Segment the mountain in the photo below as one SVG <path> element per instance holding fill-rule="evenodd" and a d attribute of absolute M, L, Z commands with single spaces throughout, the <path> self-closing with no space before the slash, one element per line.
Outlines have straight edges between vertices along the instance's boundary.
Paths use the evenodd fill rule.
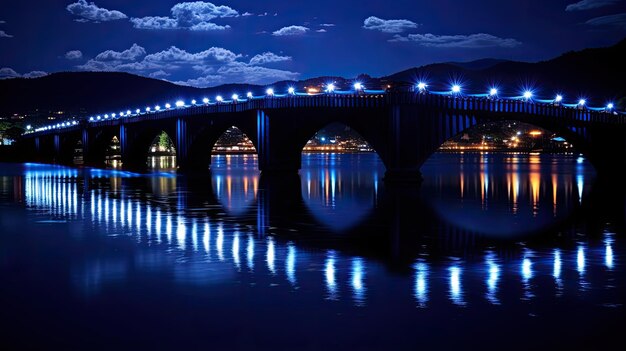
<path fill-rule="evenodd" d="M 449 91 L 451 81 L 460 81 L 467 92 L 486 92 L 491 85 L 498 85 L 502 96 L 518 96 L 524 87 L 534 88 L 536 95 L 548 98 L 558 93 L 564 94 L 568 102 L 585 96 L 591 105 L 601 106 L 608 101 L 617 101 L 626 98 L 626 39 L 611 47 L 587 49 L 575 52 L 569 52 L 550 60 L 533 63 L 486 59 L 462 63 L 457 62 L 439 63 L 409 69 L 378 79 L 363 75 L 358 77 L 369 89 L 378 89 L 389 84 L 414 84 L 421 80 L 428 82 L 430 90 Z M 242 95 L 249 91 L 259 94 L 264 94 L 264 86 L 244 84 L 232 84 L 203 89 L 177 85 L 166 81 L 148 78 L 125 73 L 109 72 L 64 72 L 33 79 L 20 78 L 0 80 L 0 117 L 18 114 L 31 113 L 35 110 L 44 111 L 68 111 L 73 115 L 139 108 L 138 103 L 152 106 L 167 101 L 173 102 L 179 99 L 200 99 L 205 96 L 212 98 L 220 92 L 227 100 L 234 91 Z M 276 91 L 285 91 L 289 85 L 303 91 L 305 86 L 320 86 L 332 80 L 338 88 L 349 89 L 352 80 L 339 77 L 318 77 L 300 81 L 283 81 L 272 84 Z"/>
<path fill-rule="evenodd" d="M 448 90 L 451 81 L 460 81 L 467 91 L 486 92 L 489 87 L 496 85 L 500 88 L 501 95 L 516 96 L 525 88 L 533 89 L 536 95 L 548 98 L 554 96 L 557 92 L 565 95 L 566 100 L 573 101 L 581 96 L 587 98 L 590 104 L 602 106 L 606 101 L 617 101 L 626 96 L 626 38 L 613 46 L 602 48 L 592 48 L 574 52 L 569 52 L 550 60 L 533 63 L 509 61 L 481 60 L 462 64 L 456 63 L 435 64 L 412 68 L 383 78 L 390 81 L 415 82 L 422 80 L 427 81 L 433 90 Z"/>
<path fill-rule="evenodd" d="M 93 113 L 123 109 L 141 108 L 138 103 L 146 104 L 151 106 L 168 101 L 173 102 L 179 99 L 214 97 L 214 91 L 220 91 L 226 93 L 255 89 L 259 90 L 259 86 L 243 84 L 231 84 L 213 88 L 203 89 L 177 85 L 166 81 L 143 77 L 127 73 L 113 72 L 61 72 L 34 79 L 20 78 L 0 80 L 0 116 L 17 113 L 25 113 L 36 110 L 45 111 L 71 111 L 78 114 L 82 111 Z"/>

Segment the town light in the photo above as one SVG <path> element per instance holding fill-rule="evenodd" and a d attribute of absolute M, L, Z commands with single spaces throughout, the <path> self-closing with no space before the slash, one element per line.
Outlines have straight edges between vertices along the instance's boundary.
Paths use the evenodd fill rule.
<path fill-rule="evenodd" d="M 207 98 L 203 98 L 203 100 L 202 100 L 204 104 L 208 104 L 209 103 L 209 99 Z"/>
<path fill-rule="evenodd" d="M 155 108 L 156 111 L 160 111 L 161 107 L 158 105 L 156 105 Z"/>
<path fill-rule="evenodd" d="M 334 92 L 335 88 L 335 85 L 331 83 L 326 85 L 326 91 L 327 93 L 331 93 Z"/>
<path fill-rule="evenodd" d="M 461 92 L 461 88 L 460 85 L 454 84 L 456 85 L 453 85 L 451 90 L 453 94 L 454 93 L 459 93 Z"/>
<path fill-rule="evenodd" d="M 166 109 L 170 109 L 171 108 L 171 104 L 167 103 L 166 102 L 165 107 Z"/>
<path fill-rule="evenodd" d="M 555 101 L 556 103 L 557 101 L 557 103 L 562 101 L 563 100 L 563 96 L 559 94 L 559 95 L 556 96 Z"/>
<path fill-rule="evenodd" d="M 579 106 L 584 106 L 586 104 L 586 100 L 584 99 L 580 99 L 578 103 Z"/>
<path fill-rule="evenodd" d="M 127 116 L 131 114 L 131 111 L 129 110 L 127 110 L 126 113 Z"/>
<path fill-rule="evenodd" d="M 250 99 L 254 97 L 253 96 L 252 92 L 249 92 L 245 95 L 248 96 L 246 97 Z"/>
<path fill-rule="evenodd" d="M 356 91 L 358 91 L 363 89 L 363 85 L 359 82 L 356 82 L 353 87 L 354 87 L 355 92 Z"/>
<path fill-rule="evenodd" d="M 194 99 L 191 101 L 192 106 L 193 105 L 195 105 L 197 101 Z"/>
<path fill-rule="evenodd" d="M 273 96 L 274 94 L 274 90 L 272 88 L 268 88 L 266 91 L 266 94 L 269 96 Z"/>
<path fill-rule="evenodd" d="M 233 94 L 232 96 L 232 100 L 235 101 L 237 101 L 239 97 L 238 94 Z"/>
<path fill-rule="evenodd" d="M 223 97 L 219 95 L 216 97 L 216 101 L 218 102 L 222 102 L 223 101 Z"/>
<path fill-rule="evenodd" d="M 116 117 L 116 115 L 114 112 L 111 117 L 114 118 Z"/>
<path fill-rule="evenodd" d="M 139 114 L 141 112 L 140 109 L 136 109 L 135 113 L 136 111 L 136 114 Z"/>
<path fill-rule="evenodd" d="M 295 89 L 293 87 L 289 87 L 288 89 L 288 93 L 292 95 L 295 94 Z"/>
<path fill-rule="evenodd" d="M 419 82 L 417 85 L 418 90 L 421 92 L 425 90 L 427 86 L 427 84 L 423 82 Z"/>
<path fill-rule="evenodd" d="M 146 107 L 145 110 L 146 112 L 150 112 L 151 108 L 150 107 Z"/>
<path fill-rule="evenodd" d="M 609 103 L 607 106 L 607 110 L 608 109 L 610 110 L 614 108 L 614 104 L 613 103 Z"/>
<path fill-rule="evenodd" d="M 495 88 L 491 88 L 489 94 L 491 96 L 496 96 L 498 94 L 498 90 Z"/>
<path fill-rule="evenodd" d="M 32 126 L 31 125 L 27 125 L 26 128 L 27 130 L 31 130 L 32 128 Z"/>
<path fill-rule="evenodd" d="M 179 100 L 178 101 L 177 100 L 175 104 L 176 106 L 177 107 L 184 107 L 185 103 L 183 102 L 185 101 Z"/>

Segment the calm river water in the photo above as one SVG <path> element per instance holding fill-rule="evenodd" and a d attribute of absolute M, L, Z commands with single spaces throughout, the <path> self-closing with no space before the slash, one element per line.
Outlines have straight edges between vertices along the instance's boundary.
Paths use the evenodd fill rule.
<path fill-rule="evenodd" d="M 121 349 L 373 349 L 382 350 L 472 348 L 490 349 L 601 348 L 624 338 L 619 328 L 625 322 L 626 278 L 623 206 L 616 209 L 604 194 L 593 167 L 582 157 L 571 155 L 488 154 L 439 154 L 434 155 L 422 169 L 424 181 L 418 186 L 384 184 L 384 167 L 375 154 L 304 154 L 300 175 L 266 177 L 258 173 L 256 155 L 213 156 L 211 175 L 183 176 L 161 169 L 142 175 L 114 170 L 80 169 L 38 164 L 0 164 L 0 299 L 2 306 L 3 344 L 15 349 L 38 348 Z"/>

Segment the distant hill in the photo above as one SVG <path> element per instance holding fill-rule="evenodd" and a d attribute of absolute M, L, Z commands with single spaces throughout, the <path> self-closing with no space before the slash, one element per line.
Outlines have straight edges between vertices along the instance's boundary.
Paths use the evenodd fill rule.
<path fill-rule="evenodd" d="M 392 81 L 404 81 L 413 82 L 424 80 L 430 83 L 432 89 L 447 90 L 452 79 L 464 82 L 464 87 L 469 91 L 485 91 L 494 84 L 499 85 L 503 94 L 518 95 L 523 87 L 533 88 L 538 96 L 550 97 L 558 92 L 564 94 L 566 98 L 573 101 L 579 97 L 587 97 L 591 105 L 601 105 L 608 101 L 615 101 L 626 96 L 626 38 L 613 46 L 604 48 L 593 48 L 575 52 L 569 52 L 550 60 L 534 63 L 491 60 L 480 60 L 467 63 L 451 63 L 435 64 L 412 68 L 383 78 Z"/>
<path fill-rule="evenodd" d="M 63 72 L 51 74 L 40 78 L 31 79 L 23 78 L 0 80 L 0 114 L 25 113 L 34 109 L 55 111 L 60 110 L 77 112 L 83 110 L 91 113 L 141 107 L 138 103 L 153 105 L 160 103 L 193 97 L 199 98 L 205 95 L 213 98 L 212 92 L 219 88 L 202 89 L 174 84 L 166 81 L 139 76 L 127 73 L 115 72 Z M 232 84 L 219 87 L 224 92 L 245 90 L 259 87 L 254 85 Z"/>
<path fill-rule="evenodd" d="M 534 88 L 538 96 L 552 97 L 556 92 L 565 94 L 567 100 L 572 101 L 583 96 L 588 98 L 591 105 L 602 105 L 609 100 L 617 102 L 621 98 L 626 99 L 626 38 L 612 47 L 587 49 L 575 52 L 569 52 L 551 60 L 535 63 L 518 62 L 492 59 L 485 59 L 464 63 L 454 62 L 433 64 L 409 69 L 381 78 L 363 76 L 366 87 L 376 89 L 398 81 L 413 84 L 420 80 L 428 81 L 432 90 L 448 90 L 451 79 L 463 82 L 466 91 L 479 92 L 485 91 L 493 84 L 498 84 L 503 95 L 519 95 L 521 89 L 526 86 Z M 200 98 L 204 96 L 211 98 L 220 92 L 228 99 L 231 92 L 263 94 L 264 86 L 241 84 L 233 84 L 203 89 L 177 85 L 169 82 L 125 73 L 109 72 L 65 72 L 32 79 L 21 78 L 0 80 L 0 116 L 16 113 L 24 113 L 38 109 L 44 111 L 64 110 L 74 113 L 99 113 L 129 108 L 138 108 L 137 103 L 153 105 L 179 99 Z M 335 81 L 338 87 L 348 88 L 352 80 L 340 77 L 318 77 L 300 81 L 283 81 L 272 84 L 279 92 L 292 85 L 300 90 L 307 86 L 319 86 L 330 81 Z"/>

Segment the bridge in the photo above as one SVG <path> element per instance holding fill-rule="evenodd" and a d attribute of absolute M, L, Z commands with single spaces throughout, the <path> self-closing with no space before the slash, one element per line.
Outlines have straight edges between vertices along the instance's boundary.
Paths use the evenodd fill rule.
<path fill-rule="evenodd" d="M 360 88 L 350 92 L 331 91 L 321 94 L 296 93 L 291 87 L 288 94 L 277 95 L 270 88 L 265 96 L 253 96 L 250 92 L 244 100 L 235 95 L 228 101 L 218 96 L 214 103 L 205 98 L 200 104 L 194 100 L 189 104 L 179 100 L 174 106 L 168 105 L 90 117 L 84 120 L 68 122 L 36 129 L 24 135 L 20 143 L 20 149 L 27 161 L 50 163 L 71 164 L 75 147 L 80 140 L 83 146 L 83 158 L 86 165 L 97 167 L 104 166 L 107 148 L 114 136 L 120 140 L 123 168 L 135 170 L 145 168 L 150 145 L 155 137 L 163 130 L 170 136 L 176 147 L 177 162 L 181 171 L 201 171 L 210 169 L 211 149 L 221 135 L 232 126 L 236 126 L 249 137 L 258 152 L 259 168 L 263 173 L 282 172 L 296 172 L 300 169 L 302 149 L 317 131 L 334 122 L 343 123 L 361 134 L 377 152 L 386 168 L 385 178 L 391 180 L 419 180 L 421 166 L 445 141 L 475 125 L 495 121 L 511 120 L 531 124 L 558 134 L 576 146 L 601 173 L 612 174 L 626 166 L 626 115 L 613 111 L 613 105 L 599 109 L 587 107 L 584 100 L 572 105 L 562 103 L 560 96 L 553 100 L 534 100 L 529 92 L 517 98 L 499 98 L 493 91 L 489 94 L 464 95 L 459 92 L 457 86 L 447 93 L 429 92 L 420 86 L 414 91 L 367 91 Z"/>

